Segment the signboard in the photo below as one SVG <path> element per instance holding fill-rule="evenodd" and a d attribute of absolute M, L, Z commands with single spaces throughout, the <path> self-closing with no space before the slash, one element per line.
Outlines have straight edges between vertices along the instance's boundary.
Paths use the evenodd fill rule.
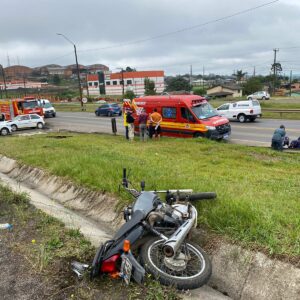
<path fill-rule="evenodd" d="M 86 104 L 88 101 L 88 99 L 86 98 L 82 98 L 82 103 Z"/>

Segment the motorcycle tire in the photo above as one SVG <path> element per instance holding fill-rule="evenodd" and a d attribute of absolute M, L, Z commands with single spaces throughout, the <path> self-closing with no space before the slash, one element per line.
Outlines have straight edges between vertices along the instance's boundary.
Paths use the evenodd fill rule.
<path fill-rule="evenodd" d="M 180 290 L 185 290 L 198 288 L 208 282 L 212 272 L 212 267 L 211 262 L 207 254 L 196 244 L 189 241 L 185 243 L 187 249 L 198 261 L 199 269 L 195 270 L 196 261 L 192 260 L 189 260 L 184 270 L 171 270 L 165 263 L 165 257 L 162 251 L 162 247 L 165 241 L 159 238 L 155 237 L 146 242 L 141 249 L 140 255 L 142 263 L 146 271 L 154 276 L 161 284 L 174 286 Z M 187 266 L 191 270 L 190 272 L 195 274 L 188 275 Z M 187 275 L 183 275 L 185 271 Z"/>

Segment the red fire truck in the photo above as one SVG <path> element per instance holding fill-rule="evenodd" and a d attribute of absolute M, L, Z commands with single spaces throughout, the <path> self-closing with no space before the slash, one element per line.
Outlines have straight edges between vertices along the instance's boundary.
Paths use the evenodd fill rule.
<path fill-rule="evenodd" d="M 18 99 L 0 100 L 0 118 L 6 120 L 10 120 L 17 116 L 18 115 L 25 114 L 29 114 L 33 113 L 38 115 L 43 116 L 43 108 L 39 106 L 38 100 L 34 97 L 25 97 L 22 99 Z"/>
<path fill-rule="evenodd" d="M 137 107 L 134 110 L 138 116 L 140 108 L 144 108 L 148 114 L 151 114 L 155 108 L 162 115 L 161 130 L 163 135 L 177 137 L 207 137 L 213 139 L 227 139 L 231 133 L 231 127 L 227 118 L 219 116 L 213 107 L 209 104 L 205 98 L 195 95 L 170 95 L 166 96 L 147 96 L 134 99 L 133 104 Z M 137 133 L 139 129 L 136 117 L 135 126 L 135 130 Z"/>

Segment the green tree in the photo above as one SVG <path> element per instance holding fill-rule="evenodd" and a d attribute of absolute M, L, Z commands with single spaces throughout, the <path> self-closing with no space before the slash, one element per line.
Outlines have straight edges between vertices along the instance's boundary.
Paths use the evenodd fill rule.
<path fill-rule="evenodd" d="M 202 96 L 206 95 L 206 89 L 201 87 L 194 87 L 193 89 L 193 93 L 196 95 Z"/>
<path fill-rule="evenodd" d="M 156 95 L 155 82 L 149 79 L 150 78 L 145 78 L 144 81 L 145 91 L 145 95 Z"/>
<path fill-rule="evenodd" d="M 247 73 L 248 72 L 244 72 L 241 70 L 237 70 L 236 73 L 233 74 L 233 77 L 234 75 L 237 81 L 241 81 Z"/>
<path fill-rule="evenodd" d="M 167 86 L 166 91 L 190 91 L 191 89 L 191 87 L 188 80 L 187 80 L 182 76 L 178 75 L 180 76 L 172 77 L 168 78 L 167 82 Z"/>
<path fill-rule="evenodd" d="M 58 76 L 60 75 L 55 74 L 53 77 L 53 84 L 55 85 L 59 85 L 61 81 L 60 77 Z"/>
<path fill-rule="evenodd" d="M 252 76 L 243 86 L 243 94 L 248 95 L 254 93 L 254 92 L 262 90 L 263 86 L 263 84 L 259 78 L 253 77 Z"/>
<path fill-rule="evenodd" d="M 125 70 L 127 72 L 134 72 L 137 70 L 134 68 L 130 68 L 132 67 L 127 66 Z"/>
<path fill-rule="evenodd" d="M 136 96 L 134 92 L 129 90 L 128 89 L 124 95 L 124 98 L 127 99 L 131 99 L 131 100 L 135 98 Z"/>

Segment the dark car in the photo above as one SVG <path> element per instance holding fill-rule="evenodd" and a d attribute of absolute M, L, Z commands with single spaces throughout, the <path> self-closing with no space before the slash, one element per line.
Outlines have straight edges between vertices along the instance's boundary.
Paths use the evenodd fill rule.
<path fill-rule="evenodd" d="M 120 116 L 122 115 L 122 111 L 118 104 L 116 103 L 112 103 L 108 104 L 104 104 L 98 107 L 95 111 L 96 116 L 105 115 L 110 117 L 114 115 L 118 115 Z"/>

